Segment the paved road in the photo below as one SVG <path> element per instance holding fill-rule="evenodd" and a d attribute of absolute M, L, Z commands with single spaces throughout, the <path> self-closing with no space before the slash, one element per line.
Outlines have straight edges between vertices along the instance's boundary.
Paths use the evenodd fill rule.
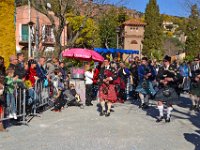
<path fill-rule="evenodd" d="M 0 133 L 0 150 L 195 150 L 200 150 L 200 136 L 199 132 L 200 122 L 200 115 L 193 112 L 190 112 L 186 103 L 180 107 L 175 105 L 171 123 L 167 123 L 163 122 L 159 123 L 155 123 L 155 117 L 157 114 L 157 110 L 152 106 L 147 112 L 137 108 L 137 100 L 134 105 L 128 102 L 124 104 L 115 104 L 114 111 L 109 118 L 99 116 L 96 105 L 89 107 L 85 107 L 85 109 L 80 109 L 76 107 L 65 108 L 63 111 L 59 113 L 48 111 L 42 114 L 42 117 L 35 117 L 29 124 L 29 126 L 14 126 L 10 127 L 8 132 Z M 188 101 L 185 98 L 184 101 Z"/>

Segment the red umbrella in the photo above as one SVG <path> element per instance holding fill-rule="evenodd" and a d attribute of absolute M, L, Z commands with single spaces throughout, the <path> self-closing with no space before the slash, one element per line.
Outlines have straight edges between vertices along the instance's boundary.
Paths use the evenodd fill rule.
<path fill-rule="evenodd" d="M 91 61 L 93 60 L 99 62 L 103 62 L 104 60 L 103 56 L 102 56 L 98 53 L 95 51 L 87 49 L 79 48 L 70 48 L 72 49 L 67 49 L 62 52 L 63 57 L 70 58 L 72 58 L 80 60 Z"/>

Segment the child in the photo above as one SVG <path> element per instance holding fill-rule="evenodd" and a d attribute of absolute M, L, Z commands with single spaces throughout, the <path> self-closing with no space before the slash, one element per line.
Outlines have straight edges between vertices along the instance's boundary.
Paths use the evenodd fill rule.
<path fill-rule="evenodd" d="M 23 80 L 18 79 L 18 76 L 13 77 L 14 75 L 14 69 L 12 68 L 8 68 L 6 71 L 6 75 L 7 75 L 5 79 L 6 91 L 6 97 L 8 117 L 11 118 L 17 119 L 16 110 L 15 98 L 14 96 L 15 84 L 16 82 L 20 82 Z"/>

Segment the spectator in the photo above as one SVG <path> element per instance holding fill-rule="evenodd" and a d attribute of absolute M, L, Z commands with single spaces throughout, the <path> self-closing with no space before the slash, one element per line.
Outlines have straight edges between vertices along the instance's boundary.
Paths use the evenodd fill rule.
<path fill-rule="evenodd" d="M 55 69 L 58 69 L 59 67 L 59 59 L 58 58 L 54 58 L 52 59 Z"/>
<path fill-rule="evenodd" d="M 91 104 L 92 98 L 92 93 L 93 79 L 94 72 L 93 71 L 90 67 L 90 65 L 86 65 L 86 69 L 84 70 L 86 70 L 84 76 L 85 74 L 85 81 L 86 95 L 86 106 L 93 106 L 92 102 Z"/>
<path fill-rule="evenodd" d="M 4 96 L 3 97 L 4 93 L 4 81 L 5 71 L 4 58 L 0 56 L 0 120 L 4 117 L 4 109 L 5 105 Z M 0 131 L 4 131 L 5 130 L 2 122 L 0 121 Z"/>
<path fill-rule="evenodd" d="M 26 74 L 26 71 L 24 65 L 24 60 L 25 58 L 23 53 L 19 53 L 17 54 L 18 60 L 18 64 L 16 66 L 16 75 L 18 75 L 19 79 L 21 79 L 25 78 Z"/>
<path fill-rule="evenodd" d="M 14 78 L 16 76 L 17 72 L 17 68 L 18 60 L 16 56 L 14 55 L 12 55 L 11 57 L 10 55 L 9 62 L 10 60 L 10 64 L 8 68 L 12 68 L 14 71 Z"/>
<path fill-rule="evenodd" d="M 35 86 L 35 82 L 38 78 L 36 71 L 36 67 L 37 63 L 35 60 L 32 59 L 28 61 L 28 68 L 27 73 L 26 80 L 30 80 L 32 88 L 33 87 Z"/>
<path fill-rule="evenodd" d="M 59 63 L 61 74 L 62 72 L 62 78 L 65 79 L 67 74 L 66 69 L 64 63 L 65 62 L 61 62 Z"/>
<path fill-rule="evenodd" d="M 45 61 L 45 57 L 41 57 L 40 56 L 39 61 L 36 67 L 36 71 L 38 76 L 41 81 L 45 81 L 47 78 L 46 73 L 47 73 L 45 69 L 44 70 Z"/>
<path fill-rule="evenodd" d="M 4 58 L 0 56 L 0 76 L 5 76 L 5 71 Z"/>
<path fill-rule="evenodd" d="M 14 94 L 15 84 L 16 82 L 20 82 L 22 80 L 18 79 L 18 76 L 15 76 L 14 78 L 14 69 L 12 68 L 8 68 L 6 71 L 7 76 L 6 76 L 5 80 L 6 88 L 6 96 L 8 117 L 11 118 L 17 119 L 16 111 L 16 107 Z"/>

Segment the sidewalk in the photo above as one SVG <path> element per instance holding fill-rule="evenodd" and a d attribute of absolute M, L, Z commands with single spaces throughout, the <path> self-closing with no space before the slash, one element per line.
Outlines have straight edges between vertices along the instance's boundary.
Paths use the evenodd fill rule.
<path fill-rule="evenodd" d="M 71 107 L 67 108 L 60 113 L 57 113 L 49 111 L 43 113 L 41 118 L 36 117 L 30 122 L 29 126 L 12 126 L 7 133 L 0 133 L 0 149 L 3 150 L 194 150 L 192 149 L 199 150 L 200 138 L 199 130 L 200 124 L 199 119 L 199 115 L 189 111 L 189 110 L 185 104 L 180 107 L 175 105 L 171 123 L 165 123 L 164 121 L 160 123 L 155 122 L 155 116 L 157 115 L 157 111 L 153 106 L 147 111 L 140 110 L 136 105 L 128 103 L 122 104 L 115 104 L 114 111 L 109 118 L 104 117 L 100 117 L 96 105 L 94 101 L 95 105 L 91 107 L 85 107 L 85 109 L 80 109 L 76 107 Z M 184 102 L 188 100 L 183 98 Z M 137 104 L 136 100 L 135 104 Z"/>

